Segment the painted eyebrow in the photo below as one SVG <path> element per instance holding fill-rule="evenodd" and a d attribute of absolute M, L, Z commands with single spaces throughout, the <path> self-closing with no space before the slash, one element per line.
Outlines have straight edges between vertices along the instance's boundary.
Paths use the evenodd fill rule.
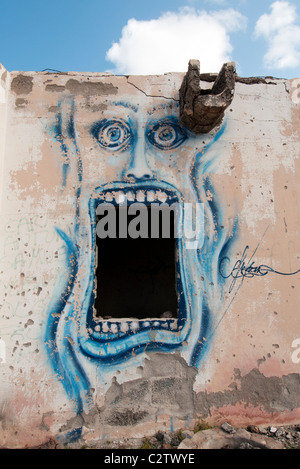
<path fill-rule="evenodd" d="M 152 108 L 147 111 L 148 115 L 152 114 L 156 111 L 162 109 L 174 109 L 174 103 L 170 104 L 171 103 L 159 103 L 161 104 L 154 105 L 153 108 Z M 133 110 L 134 112 L 138 112 L 139 111 L 139 107 L 132 104 L 128 102 L 119 101 L 117 102 L 111 102 L 110 104 L 113 106 L 119 106 L 127 108 Z M 176 104 L 175 107 L 178 108 L 180 104 Z"/>
<path fill-rule="evenodd" d="M 113 106 L 119 106 L 131 109 L 132 110 L 135 112 L 136 112 L 140 109 L 138 107 L 130 103 L 120 101 L 118 102 L 111 102 L 110 104 Z"/>
<path fill-rule="evenodd" d="M 163 109 L 164 110 L 168 109 L 172 111 L 176 111 L 179 106 L 179 104 L 169 103 L 160 103 L 158 104 L 153 106 L 153 108 L 148 110 L 146 114 L 151 115 L 155 113 L 155 112 Z"/>

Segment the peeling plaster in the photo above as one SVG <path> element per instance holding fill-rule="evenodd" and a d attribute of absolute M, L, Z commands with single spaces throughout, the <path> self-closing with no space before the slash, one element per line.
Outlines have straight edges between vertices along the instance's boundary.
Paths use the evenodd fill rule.
<path fill-rule="evenodd" d="M 12 79 L 11 86 L 11 91 L 18 95 L 22 95 L 22 94 L 26 95 L 31 93 L 33 88 L 33 77 L 27 76 L 20 74 Z"/>

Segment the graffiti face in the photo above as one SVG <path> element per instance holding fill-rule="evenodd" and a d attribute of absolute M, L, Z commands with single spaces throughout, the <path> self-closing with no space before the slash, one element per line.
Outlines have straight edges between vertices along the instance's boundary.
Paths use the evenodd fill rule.
<path fill-rule="evenodd" d="M 207 191 L 214 195 L 209 179 L 210 166 L 215 158 L 214 145 L 224 131 L 224 127 L 218 129 L 207 136 L 196 136 L 178 124 L 178 104 L 170 100 L 155 98 L 135 101 L 132 97 L 127 101 L 110 101 L 98 115 L 94 112 L 87 117 L 80 114 L 73 101 L 69 107 L 62 103 L 53 130 L 55 138 L 60 144 L 63 160 L 62 170 L 63 174 L 62 185 L 66 186 L 71 173 L 76 173 L 74 196 L 75 222 L 72 236 L 67 236 L 65 228 L 57 227 L 58 232 L 66 244 L 68 263 L 67 267 L 68 275 L 50 307 L 49 322 L 47 326 L 46 341 L 55 369 L 61 376 L 67 390 L 77 401 L 79 411 L 84 405 L 94 370 L 112 368 L 136 358 L 151 350 L 168 351 L 179 351 L 190 365 L 198 366 L 205 350 L 216 312 L 218 299 L 222 285 L 218 272 L 219 259 L 228 245 L 227 231 L 218 229 L 223 213 L 214 196 L 207 199 Z M 203 234 L 192 248 L 184 235 L 176 240 L 174 289 L 177 293 L 177 310 L 172 317 L 107 317 L 97 315 L 95 304 L 97 292 L 101 285 L 97 285 L 96 269 L 101 267 L 101 255 L 97 256 L 97 211 L 102 204 L 108 202 L 116 207 L 125 202 L 129 206 L 139 201 L 149 207 L 154 203 L 175 204 L 180 208 L 176 222 L 179 228 L 190 222 L 191 213 L 187 209 L 187 204 L 204 204 L 204 222 L 201 228 Z M 111 282 L 111 295 L 114 295 L 114 278 Z"/>

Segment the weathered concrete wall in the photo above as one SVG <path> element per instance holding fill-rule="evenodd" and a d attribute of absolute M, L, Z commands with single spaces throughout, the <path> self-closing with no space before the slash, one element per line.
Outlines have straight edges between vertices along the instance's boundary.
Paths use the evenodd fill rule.
<path fill-rule="evenodd" d="M 193 426 L 195 420 L 203 418 L 213 423 L 228 420 L 233 424 L 298 422 L 300 417 L 300 382 L 298 348 L 300 344 L 299 296 L 300 268 L 300 173 L 300 111 L 297 87 L 300 80 L 259 79 L 238 79 L 233 100 L 221 125 L 206 135 L 195 135 L 179 126 L 179 91 L 184 74 L 144 77 L 123 77 L 101 74 L 8 72 L 0 67 L 1 252 L 0 381 L 0 446 L 17 447 L 38 445 L 51 437 L 67 440 L 77 435 L 89 442 L 96 438 L 145 435 L 160 429 Z M 203 239 L 197 249 L 188 249 L 185 238 L 178 243 L 178 293 L 180 297 L 179 319 L 105 320 L 96 319 L 93 311 L 95 283 L 95 208 L 103 194 L 143 190 L 179 195 L 180 203 L 202 203 L 204 207 Z M 201 88 L 212 88 L 212 77 L 202 77 Z"/>

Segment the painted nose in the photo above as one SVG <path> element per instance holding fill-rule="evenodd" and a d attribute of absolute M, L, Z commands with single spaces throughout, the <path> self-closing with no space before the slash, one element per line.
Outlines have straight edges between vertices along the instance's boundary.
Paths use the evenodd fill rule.
<path fill-rule="evenodd" d="M 140 140 L 136 146 L 134 150 L 130 164 L 125 174 L 127 178 L 133 178 L 137 180 L 147 180 L 153 178 L 153 173 L 147 161 L 146 154 L 145 143 L 143 138 L 140 138 Z"/>
<path fill-rule="evenodd" d="M 129 167 L 127 172 L 126 175 L 127 178 L 133 178 L 137 180 L 147 180 L 152 178 L 153 174 L 146 161 L 145 163 L 139 162 L 135 162 L 135 164 L 133 164 Z"/>

